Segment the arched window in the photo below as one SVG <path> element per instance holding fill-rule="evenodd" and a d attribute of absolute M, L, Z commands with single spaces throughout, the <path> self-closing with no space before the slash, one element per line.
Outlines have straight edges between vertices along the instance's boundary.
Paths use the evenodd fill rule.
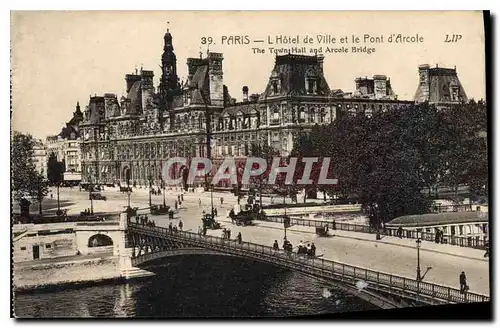
<path fill-rule="evenodd" d="M 300 107 L 299 110 L 299 123 L 304 123 L 305 121 L 305 107 Z"/>
<path fill-rule="evenodd" d="M 310 108 L 309 111 L 309 123 L 316 123 L 316 109 L 314 108 Z"/>

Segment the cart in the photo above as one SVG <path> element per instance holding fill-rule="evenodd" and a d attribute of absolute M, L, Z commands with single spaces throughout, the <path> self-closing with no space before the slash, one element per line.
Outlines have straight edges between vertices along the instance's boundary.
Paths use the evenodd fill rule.
<path fill-rule="evenodd" d="M 328 235 L 328 227 L 326 226 L 322 227 L 316 227 L 316 234 L 321 237 L 327 237 Z"/>
<path fill-rule="evenodd" d="M 215 221 L 214 217 L 210 214 L 205 214 L 202 218 L 203 226 L 204 228 L 211 229 L 220 229 L 221 227 L 220 223 L 216 221 Z"/>

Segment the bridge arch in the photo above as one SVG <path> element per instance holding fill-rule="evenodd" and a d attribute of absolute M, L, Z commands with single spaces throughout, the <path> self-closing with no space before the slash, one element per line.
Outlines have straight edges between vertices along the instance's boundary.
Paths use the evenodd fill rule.
<path fill-rule="evenodd" d="M 164 250 L 157 250 L 151 249 L 152 252 L 144 254 L 137 258 L 132 258 L 132 266 L 147 270 L 152 270 L 150 269 L 158 264 L 153 262 L 157 260 L 182 256 L 196 255 L 230 257 L 242 259 L 248 261 L 254 261 L 267 264 L 282 269 L 289 269 L 321 282 L 330 287 L 339 289 L 351 295 L 355 296 L 383 309 L 391 309 L 402 305 L 409 306 L 408 303 L 401 299 L 394 299 L 387 295 L 375 293 L 366 289 L 361 290 L 349 283 L 345 283 L 340 281 L 329 281 L 302 269 L 298 267 L 283 265 L 270 261 L 264 257 L 249 257 L 242 254 L 229 253 L 221 251 L 204 248 L 194 247 L 181 248 Z"/>
<path fill-rule="evenodd" d="M 91 248 L 98 247 L 102 247 L 113 246 L 114 244 L 112 239 L 110 236 L 103 234 L 99 233 L 91 236 L 88 240 L 88 242 L 87 247 Z"/>

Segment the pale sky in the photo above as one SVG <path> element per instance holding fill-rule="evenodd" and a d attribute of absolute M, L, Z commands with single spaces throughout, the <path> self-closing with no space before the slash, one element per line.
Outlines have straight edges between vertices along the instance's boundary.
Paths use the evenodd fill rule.
<path fill-rule="evenodd" d="M 269 53 L 269 47 L 289 48 L 290 45 L 267 45 L 268 35 L 274 42 L 278 35 L 299 36 L 300 45 L 309 48 L 329 47 L 334 48 L 347 47 L 350 53 L 325 53 L 324 72 L 330 88 L 355 91 L 354 78 L 384 74 L 391 79 L 392 88 L 401 100 L 412 100 L 418 84 L 418 64 L 452 68 L 456 66 L 459 78 L 469 98 L 485 99 L 485 77 L 484 26 L 481 12 L 279 12 L 166 12 L 117 12 L 94 12 L 12 12 L 11 17 L 11 28 L 13 103 L 13 130 L 29 133 L 39 138 L 58 133 L 71 116 L 78 100 L 84 111 L 91 94 L 117 93 L 118 97 L 125 93 L 124 75 L 141 68 L 155 71 L 155 87 L 161 74 L 160 68 L 164 34 L 169 26 L 177 59 L 177 71 L 181 80 L 187 76 L 186 58 L 199 56 L 201 50 L 206 57 L 207 46 L 201 44 L 201 37 L 212 37 L 215 43 L 209 50 L 223 53 L 224 84 L 228 86 L 231 96 L 241 101 L 243 85 L 247 85 L 250 93 L 263 93 L 274 64 L 274 55 Z M 384 37 L 384 43 L 357 45 L 376 48 L 374 53 L 352 53 L 352 35 L 358 35 L 362 42 L 364 34 Z M 388 43 L 389 34 L 418 35 L 423 38 L 423 42 L 402 44 Z M 245 36 L 252 40 L 265 40 L 265 42 L 242 45 L 221 45 L 223 36 Z M 316 36 L 328 34 L 337 39 L 336 44 L 318 44 Z M 444 43 L 447 34 L 461 35 L 461 39 L 452 43 Z M 265 48 L 266 54 L 253 54 L 252 47 Z M 304 45 L 304 36 L 310 36 L 316 41 L 311 45 Z M 341 37 L 348 37 L 349 44 L 339 44 Z"/>

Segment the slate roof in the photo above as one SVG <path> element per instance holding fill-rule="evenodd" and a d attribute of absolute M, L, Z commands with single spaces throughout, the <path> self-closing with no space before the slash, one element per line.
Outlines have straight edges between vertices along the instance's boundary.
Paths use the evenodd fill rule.
<path fill-rule="evenodd" d="M 459 224 L 473 222 L 488 222 L 488 214 L 485 212 L 472 211 L 462 212 L 433 213 L 418 215 L 409 215 L 396 218 L 387 223 L 387 227 L 400 227 L 416 227 L 438 225 L 455 224 Z"/>
<path fill-rule="evenodd" d="M 468 99 L 463 87 L 462 86 L 458 77 L 455 69 L 436 67 L 434 68 L 429 68 L 429 94 L 428 98 L 424 95 L 420 85 L 418 87 L 414 97 L 414 101 L 423 102 L 428 101 L 432 103 L 447 102 L 451 102 L 451 86 L 459 86 L 459 98 L 466 102 Z"/>
<path fill-rule="evenodd" d="M 292 55 L 288 54 L 283 56 L 277 56 L 276 58 L 275 65 L 268 84 L 261 98 L 265 98 L 269 96 L 277 96 L 272 94 L 272 85 L 271 81 L 275 76 L 280 80 L 281 86 L 279 96 L 296 95 L 307 95 L 306 84 L 306 74 L 317 77 L 317 95 L 324 96 L 328 96 L 330 92 L 330 89 L 323 74 L 318 57 L 314 56 L 306 56 Z"/>

